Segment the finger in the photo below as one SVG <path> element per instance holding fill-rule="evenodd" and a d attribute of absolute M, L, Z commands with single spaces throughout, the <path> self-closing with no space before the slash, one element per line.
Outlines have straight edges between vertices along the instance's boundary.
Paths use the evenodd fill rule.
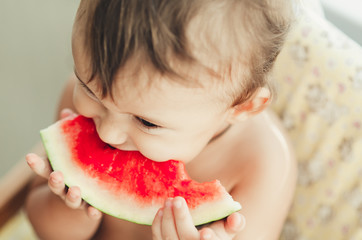
<path fill-rule="evenodd" d="M 161 222 L 161 234 L 164 239 L 178 239 L 174 218 L 172 210 L 172 199 L 167 199 L 164 206 L 163 215 Z"/>
<path fill-rule="evenodd" d="M 53 193 L 59 196 L 64 200 L 65 198 L 65 193 L 66 195 L 64 180 L 62 173 L 55 171 L 57 172 L 52 172 L 49 177 L 48 184 L 49 187 Z"/>
<path fill-rule="evenodd" d="M 90 218 L 94 220 L 97 220 L 101 218 L 102 217 L 102 213 L 97 209 L 91 206 L 87 207 L 87 213 L 89 217 Z"/>
<path fill-rule="evenodd" d="M 33 153 L 30 153 L 25 156 L 27 162 L 30 167 L 36 174 L 45 178 L 48 179 L 50 174 L 52 171 L 51 167 L 47 158 L 42 158 L 37 155 Z"/>
<path fill-rule="evenodd" d="M 187 205 L 185 199 L 181 197 L 176 197 L 173 201 L 173 210 L 176 226 L 177 232 L 180 239 L 183 240 L 199 239 L 199 234 L 193 223 L 193 221 Z"/>
<path fill-rule="evenodd" d="M 65 108 L 61 110 L 60 114 L 60 118 L 62 119 L 72 115 L 75 114 L 72 110 L 68 108 Z"/>
<path fill-rule="evenodd" d="M 226 220 L 221 220 L 214 222 L 207 227 L 200 230 L 200 235 L 202 235 L 202 238 L 207 239 L 219 239 L 226 240 L 231 239 L 236 235 L 235 233 L 227 232 L 225 228 Z"/>
<path fill-rule="evenodd" d="M 200 230 L 200 239 L 203 240 L 215 240 L 219 239 L 214 232 L 214 231 L 209 228 L 202 228 L 204 229 Z"/>
<path fill-rule="evenodd" d="M 227 233 L 231 234 L 235 234 L 241 231 L 245 228 L 246 222 L 245 217 L 239 213 L 235 212 L 237 213 L 234 213 L 229 216 L 228 217 L 225 222 L 225 229 Z"/>
<path fill-rule="evenodd" d="M 81 207 L 82 201 L 80 188 L 76 186 L 74 186 L 69 188 L 67 193 L 66 194 L 65 202 L 68 207 L 75 209 L 77 209 Z"/>
<path fill-rule="evenodd" d="M 72 186 L 71 188 L 70 186 L 66 194 L 65 198 L 65 202 L 68 207 L 75 209 L 77 209 L 81 207 L 83 202 L 81 196 L 80 188 L 76 186 Z"/>
<path fill-rule="evenodd" d="M 161 208 L 157 213 L 153 221 L 152 226 L 152 232 L 153 240 L 160 240 L 162 239 L 161 226 L 163 213 L 163 209 Z"/>

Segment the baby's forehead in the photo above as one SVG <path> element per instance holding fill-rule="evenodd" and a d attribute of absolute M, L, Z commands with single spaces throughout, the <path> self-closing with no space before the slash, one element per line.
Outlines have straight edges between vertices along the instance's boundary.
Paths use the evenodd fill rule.
<path fill-rule="evenodd" d="M 231 99 L 231 95 L 227 93 L 225 84 L 218 83 L 216 81 L 210 81 L 209 74 L 201 75 L 203 74 L 198 74 L 198 80 L 190 80 L 180 81 L 172 79 L 173 76 L 167 75 L 162 75 L 156 72 L 149 72 L 144 69 L 137 72 L 137 75 L 124 73 L 120 75 L 117 74 L 113 85 L 113 98 L 122 101 L 124 98 L 129 99 L 130 97 L 134 99 L 139 99 L 146 102 L 150 99 L 162 99 L 169 102 L 169 104 L 180 104 L 189 102 L 193 99 L 200 103 L 205 102 L 213 103 L 217 106 L 224 107 L 228 106 Z M 132 82 L 128 81 L 131 77 L 134 81 Z M 193 84 L 197 82 L 202 84 Z M 184 76 L 188 78 L 192 76 Z"/>
<path fill-rule="evenodd" d="M 121 87 L 137 87 L 146 89 L 151 87 L 156 89 L 160 86 L 165 87 L 178 87 L 182 89 L 185 88 L 195 92 L 202 91 L 205 89 L 211 90 L 215 88 L 221 88 L 221 85 L 227 84 L 221 79 L 221 75 L 203 64 L 197 64 L 177 59 L 176 58 L 170 61 L 171 66 L 175 73 L 162 72 L 155 68 L 152 63 L 141 57 L 139 58 L 132 58 L 121 68 L 119 68 L 114 77 L 114 81 Z"/>

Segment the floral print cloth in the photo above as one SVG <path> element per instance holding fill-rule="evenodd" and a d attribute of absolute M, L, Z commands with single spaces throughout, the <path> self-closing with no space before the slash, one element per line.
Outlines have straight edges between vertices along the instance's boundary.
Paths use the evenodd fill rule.
<path fill-rule="evenodd" d="M 362 240 L 362 48 L 321 17 L 305 10 L 299 14 L 297 22 L 292 31 L 286 45 L 277 60 L 274 73 L 278 86 L 278 96 L 272 107 L 281 118 L 290 135 L 297 157 L 299 171 L 295 197 L 280 239 L 287 240 Z"/>

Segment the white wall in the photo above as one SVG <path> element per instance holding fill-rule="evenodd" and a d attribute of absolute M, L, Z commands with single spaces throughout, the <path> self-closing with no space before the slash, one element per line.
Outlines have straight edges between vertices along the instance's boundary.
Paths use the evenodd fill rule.
<path fill-rule="evenodd" d="M 70 44 L 70 40 L 72 24 L 79 0 L 0 0 L 0 7 L 0 177 L 18 160 L 39 140 L 39 130 L 47 126 L 54 120 L 55 108 L 63 84 L 72 71 L 73 65 Z"/>
<path fill-rule="evenodd" d="M 321 0 L 325 15 L 325 17 L 329 20 L 336 26 L 358 43 L 362 45 L 362 0 Z"/>

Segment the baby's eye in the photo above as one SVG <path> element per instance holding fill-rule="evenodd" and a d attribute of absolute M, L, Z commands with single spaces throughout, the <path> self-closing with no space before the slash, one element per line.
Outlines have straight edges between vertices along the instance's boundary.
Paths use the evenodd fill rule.
<path fill-rule="evenodd" d="M 99 102 L 99 100 L 94 93 L 90 90 L 86 84 L 81 81 L 79 81 L 79 82 L 82 87 L 86 92 L 88 95 L 89 96 L 93 99 Z"/>
<path fill-rule="evenodd" d="M 144 127 L 149 128 L 157 128 L 161 127 L 148 121 L 136 116 L 137 117 L 135 117 L 138 122 Z"/>

